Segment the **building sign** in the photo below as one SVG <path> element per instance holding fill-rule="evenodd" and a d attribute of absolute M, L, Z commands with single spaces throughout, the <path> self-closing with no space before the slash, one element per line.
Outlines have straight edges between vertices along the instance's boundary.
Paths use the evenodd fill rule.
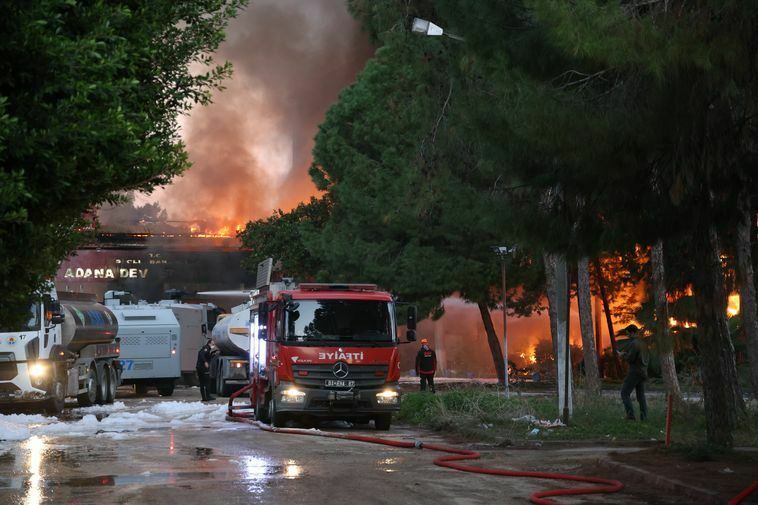
<path fill-rule="evenodd" d="M 118 279 L 122 278 L 129 279 L 143 279 L 147 278 L 149 272 L 149 268 L 80 268 L 67 268 L 63 276 L 64 279 Z"/>
<path fill-rule="evenodd" d="M 83 248 L 63 262 L 57 273 L 55 281 L 58 290 L 91 293 L 100 299 L 107 290 L 123 290 L 133 293 L 137 298 L 152 301 L 163 299 L 167 290 L 177 289 L 187 292 L 236 289 L 255 284 L 255 275 L 244 270 L 241 265 L 245 252 L 238 250 L 219 249 L 210 244 L 204 249 L 200 240 L 192 248 L 186 249 L 168 241 L 140 249 Z"/>

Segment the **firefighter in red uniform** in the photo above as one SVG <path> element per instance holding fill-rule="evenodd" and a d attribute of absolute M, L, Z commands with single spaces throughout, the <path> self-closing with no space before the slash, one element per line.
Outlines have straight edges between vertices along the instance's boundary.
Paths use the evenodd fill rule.
<path fill-rule="evenodd" d="M 417 374 L 420 378 L 420 391 L 426 391 L 427 383 L 431 392 L 435 394 L 434 377 L 437 364 L 435 351 L 430 348 L 427 339 L 421 339 L 421 347 L 418 352 L 416 357 L 415 368 Z"/>

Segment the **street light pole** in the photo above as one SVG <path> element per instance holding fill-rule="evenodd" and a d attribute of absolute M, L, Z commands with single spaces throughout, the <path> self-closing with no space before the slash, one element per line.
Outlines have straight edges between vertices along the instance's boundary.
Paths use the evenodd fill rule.
<path fill-rule="evenodd" d="M 506 282 L 506 264 L 504 253 L 501 257 L 502 283 L 502 294 L 503 316 L 503 346 L 505 371 L 504 374 L 504 389 L 505 397 L 509 399 L 509 363 L 508 356 L 507 333 L 507 305 Z"/>

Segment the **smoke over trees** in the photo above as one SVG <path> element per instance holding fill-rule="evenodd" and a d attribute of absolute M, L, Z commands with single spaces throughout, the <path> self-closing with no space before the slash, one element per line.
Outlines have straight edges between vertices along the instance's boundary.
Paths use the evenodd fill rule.
<path fill-rule="evenodd" d="M 171 184 L 148 197 L 147 201 L 159 201 L 173 220 L 192 222 L 205 221 L 219 227 L 228 225 L 232 229 L 248 221 L 268 216 L 276 209 L 290 210 L 318 192 L 307 176 L 314 136 L 327 108 L 336 100 L 340 90 L 350 83 L 374 50 L 357 22 L 349 15 L 342 0 L 256 0 L 229 25 L 226 42 L 219 47 L 216 56 L 234 64 L 235 77 L 225 83 L 225 90 L 215 93 L 213 105 L 195 111 L 182 122 L 183 134 L 192 168 Z"/>

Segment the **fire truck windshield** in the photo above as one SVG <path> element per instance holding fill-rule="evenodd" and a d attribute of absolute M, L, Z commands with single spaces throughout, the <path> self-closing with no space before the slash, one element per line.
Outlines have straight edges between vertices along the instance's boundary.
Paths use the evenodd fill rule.
<path fill-rule="evenodd" d="M 37 303 L 32 303 L 29 308 L 28 318 L 26 322 L 19 327 L 7 328 L 3 326 L 0 326 L 0 333 L 13 332 L 18 332 L 39 330 L 41 321 L 40 312 L 40 305 Z"/>
<path fill-rule="evenodd" d="M 297 308 L 285 311 L 286 341 L 293 343 L 300 342 L 304 344 L 325 341 L 385 344 L 391 344 L 395 340 L 393 320 L 390 303 L 381 301 L 359 300 L 298 300 Z"/>

